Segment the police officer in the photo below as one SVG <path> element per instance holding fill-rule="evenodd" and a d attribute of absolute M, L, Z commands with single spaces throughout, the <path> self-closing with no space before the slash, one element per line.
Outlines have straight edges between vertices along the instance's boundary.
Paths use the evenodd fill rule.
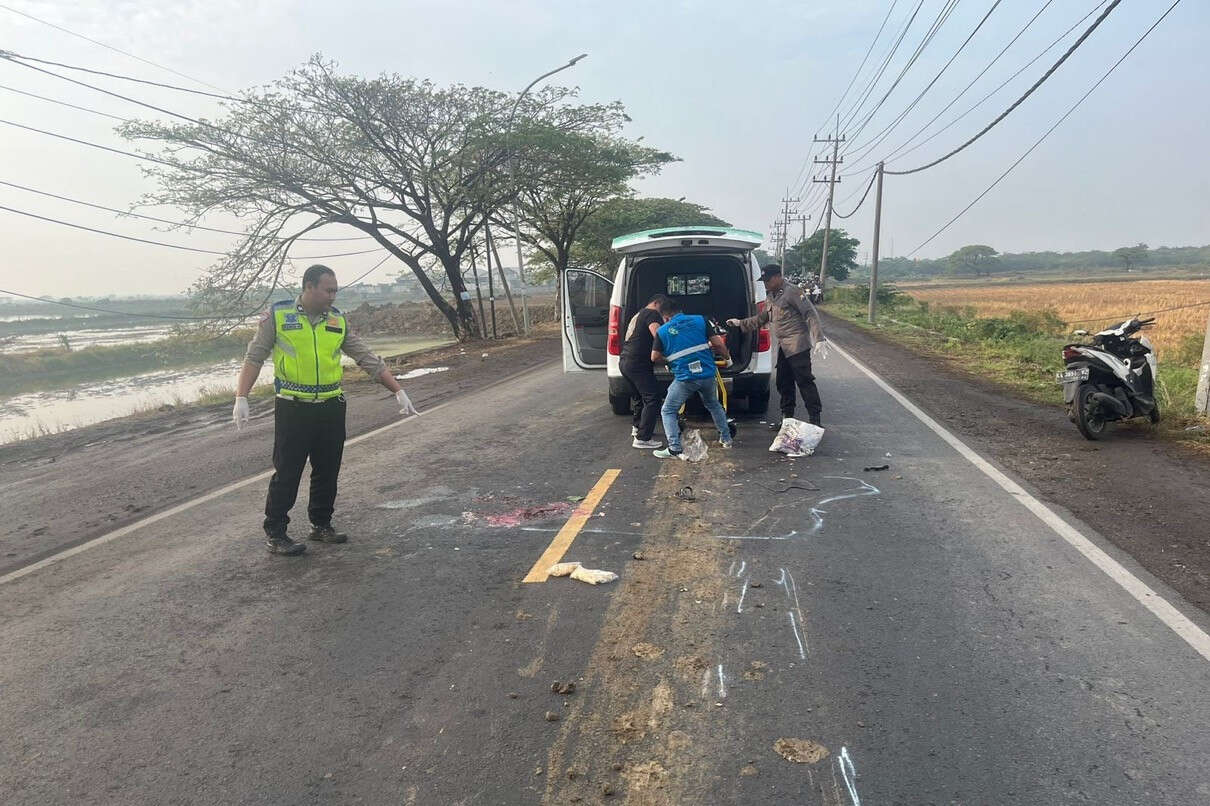
<path fill-rule="evenodd" d="M 826 358 L 826 341 L 822 332 L 818 312 L 800 288 L 784 282 L 781 267 L 775 263 L 764 267 L 761 274 L 768 296 L 768 304 L 758 315 L 742 319 L 728 319 L 727 324 L 750 334 L 770 323 L 779 343 L 776 370 L 776 386 L 780 395 L 780 406 L 783 419 L 793 417 L 796 409 L 796 390 L 801 395 L 810 423 L 820 426 L 822 405 L 812 368 L 812 351 L 818 351 Z"/>
<path fill-rule="evenodd" d="M 346 402 L 341 386 L 341 353 L 349 355 L 365 372 L 395 394 L 403 414 L 416 414 L 415 408 L 381 358 L 373 354 L 365 342 L 350 332 L 345 316 L 332 305 L 339 287 L 334 272 L 324 265 L 313 265 L 304 272 L 302 294 L 295 299 L 274 303 L 262 317 L 238 378 L 233 418 L 238 431 L 249 422 L 248 395 L 266 359 L 272 353 L 274 361 L 275 408 L 274 473 L 270 481 L 265 509 L 266 545 L 270 553 L 292 556 L 302 554 L 306 547 L 287 536 L 288 514 L 295 502 L 303 469 L 309 458 L 312 467 L 308 513 L 312 528 L 309 539 L 329 543 L 345 543 L 348 536 L 332 528 L 332 518 L 345 437 Z"/>

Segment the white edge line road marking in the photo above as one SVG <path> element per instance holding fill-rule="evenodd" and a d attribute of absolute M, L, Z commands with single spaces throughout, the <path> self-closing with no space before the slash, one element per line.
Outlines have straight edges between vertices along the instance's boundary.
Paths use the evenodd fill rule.
<path fill-rule="evenodd" d="M 0 586 L 9 583 L 85 551 L 113 541 L 140 529 L 223 496 L 234 491 L 271 477 L 274 471 L 267 470 L 212 491 L 58 553 L 0 576 Z M 553 361 L 534 366 L 496 381 L 470 395 L 462 395 L 427 409 L 424 414 L 431 413 L 468 398 L 477 396 L 495 387 L 547 368 Z M 346 448 L 400 426 L 421 419 L 419 414 L 389 423 L 345 441 Z"/>
<path fill-rule="evenodd" d="M 833 342 L 829 342 L 831 347 L 891 396 L 925 425 L 1003 489 L 1017 500 L 1158 618 L 1204 658 L 1210 661 L 1210 636 L 1189 618 L 1043 503 L 1031 495 L 1020 485 L 992 465 L 880 377 Z"/>

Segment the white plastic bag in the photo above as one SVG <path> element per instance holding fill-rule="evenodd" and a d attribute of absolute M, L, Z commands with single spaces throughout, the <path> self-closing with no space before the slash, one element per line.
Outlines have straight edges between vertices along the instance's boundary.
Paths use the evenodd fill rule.
<path fill-rule="evenodd" d="M 820 443 L 825 431 L 822 427 L 803 421 L 792 418 L 785 418 L 777 435 L 769 448 L 769 452 L 780 452 L 792 457 L 800 457 L 812 455 Z"/>
<path fill-rule="evenodd" d="M 699 462 L 705 460 L 708 454 L 708 449 L 701 435 L 699 430 L 695 429 L 686 432 L 683 436 L 682 443 L 682 454 L 685 459 L 691 462 Z"/>

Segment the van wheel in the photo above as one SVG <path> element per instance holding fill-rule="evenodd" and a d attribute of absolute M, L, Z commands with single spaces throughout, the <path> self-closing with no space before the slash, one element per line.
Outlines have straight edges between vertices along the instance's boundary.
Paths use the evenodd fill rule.
<path fill-rule="evenodd" d="M 767 389 L 761 392 L 755 392 L 748 395 L 747 402 L 747 410 L 749 414 L 756 415 L 763 415 L 767 413 L 770 400 L 770 393 Z"/>
<path fill-rule="evenodd" d="M 630 395 L 620 396 L 610 394 L 609 399 L 610 407 L 615 415 L 624 416 L 632 415 L 631 402 Z"/>

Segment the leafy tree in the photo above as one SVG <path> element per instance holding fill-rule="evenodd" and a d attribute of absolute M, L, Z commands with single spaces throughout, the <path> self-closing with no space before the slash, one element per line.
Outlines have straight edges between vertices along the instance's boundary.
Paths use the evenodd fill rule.
<path fill-rule="evenodd" d="M 823 251 L 824 230 L 820 229 L 807 238 L 786 251 L 783 270 L 787 274 L 801 274 L 805 276 L 813 276 L 819 273 Z M 832 229 L 828 245 L 828 265 L 827 272 L 829 280 L 846 280 L 851 271 L 857 267 L 857 247 L 860 242 L 857 238 L 850 237 L 844 229 Z"/>
<path fill-rule="evenodd" d="M 198 305 L 238 319 L 261 290 L 279 286 L 292 247 L 299 238 L 331 223 L 357 228 L 407 267 L 460 338 L 473 333 L 473 318 L 461 266 L 486 221 L 486 214 L 507 204 L 526 176 L 512 177 L 508 135 L 512 97 L 487 89 L 457 85 L 446 88 L 392 74 L 368 79 L 338 74 L 334 65 L 317 56 L 267 89 L 247 91 L 215 122 L 191 119 L 184 123 L 129 122 L 118 129 L 126 138 L 158 144 L 150 171 L 160 187 L 143 199 L 146 203 L 174 205 L 188 211 L 191 222 L 215 210 L 253 220 L 242 240 L 193 287 Z M 567 131 L 594 131 L 604 114 L 599 106 L 568 106 L 571 90 L 548 86 L 524 98 L 517 119 L 556 125 Z M 524 160 L 519 170 L 538 170 L 534 160 Z M 440 289 L 430 272 L 445 281 Z"/>
<path fill-rule="evenodd" d="M 754 254 L 758 263 L 762 267 L 774 263 L 776 260 L 775 256 L 770 254 L 762 249 L 755 249 Z"/>
<path fill-rule="evenodd" d="M 1139 243 L 1134 246 L 1122 247 L 1117 249 L 1112 253 L 1123 265 L 1126 270 L 1130 270 L 1145 261 L 1148 255 L 1149 247 L 1144 243 Z"/>
<path fill-rule="evenodd" d="M 979 275 L 990 273 L 998 264 L 997 251 L 990 246 L 982 245 L 967 245 L 957 250 L 948 256 L 947 260 L 953 273 L 971 273 Z"/>
<path fill-rule="evenodd" d="M 570 265 L 601 270 L 610 270 L 616 261 L 610 246 L 615 237 L 634 232 L 665 227 L 700 225 L 724 227 L 730 226 L 727 222 L 707 212 L 708 208 L 694 203 L 664 198 L 635 198 L 624 196 L 609 200 L 585 220 L 571 249 Z"/>
<path fill-rule="evenodd" d="M 669 153 L 646 147 L 618 136 L 623 123 L 629 120 L 619 104 L 593 108 L 598 114 L 590 133 L 564 129 L 556 123 L 528 127 L 517 135 L 518 161 L 528 163 L 519 173 L 524 180 L 513 205 L 505 215 L 519 216 L 522 224 L 519 238 L 539 255 L 539 275 L 559 274 L 568 267 L 577 236 L 587 220 L 613 199 L 629 195 L 628 182 L 636 177 L 658 172 L 663 165 L 676 159 Z M 512 221 L 501 221 L 502 225 L 511 226 Z M 580 119 L 578 128 L 587 128 Z"/>

